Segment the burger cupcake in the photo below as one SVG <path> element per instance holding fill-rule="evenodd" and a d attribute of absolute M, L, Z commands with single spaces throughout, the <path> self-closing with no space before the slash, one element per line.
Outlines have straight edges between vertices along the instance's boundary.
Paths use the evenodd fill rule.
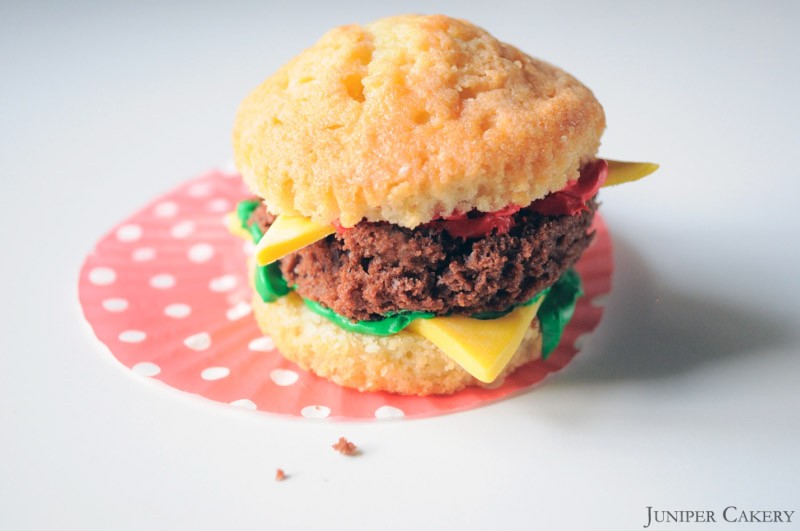
<path fill-rule="evenodd" d="M 651 164 L 610 162 L 596 157 L 605 123 L 604 110 L 589 89 L 561 69 L 531 57 L 470 23 L 440 15 L 388 17 L 365 26 L 352 25 L 333 29 L 257 87 L 240 105 L 233 132 L 235 162 L 254 197 L 239 204 L 231 228 L 257 243 L 252 263 L 253 307 L 260 328 L 273 339 L 282 354 L 304 368 L 341 385 L 362 390 L 422 395 L 453 393 L 465 387 L 496 384 L 521 365 L 547 356 L 555 347 L 581 293 L 581 281 L 572 267 L 590 243 L 599 187 L 639 178 L 657 168 Z"/>

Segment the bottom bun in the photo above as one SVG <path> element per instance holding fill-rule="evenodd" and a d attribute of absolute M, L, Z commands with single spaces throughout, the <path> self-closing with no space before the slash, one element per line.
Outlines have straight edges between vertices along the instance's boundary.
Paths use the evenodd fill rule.
<path fill-rule="evenodd" d="M 423 337 L 407 331 L 384 337 L 348 332 L 308 309 L 297 294 L 291 293 L 273 303 L 264 303 L 256 293 L 253 300 L 253 308 L 259 326 L 264 333 L 270 336 L 284 357 L 296 363 L 301 367 L 340 385 L 364 391 L 382 391 L 411 395 L 450 394 L 469 386 L 492 387 L 501 384 L 505 377 L 519 367 L 541 356 L 541 337 L 536 318 L 508 365 L 495 382 L 486 385 L 470 375 L 432 343 Z"/>

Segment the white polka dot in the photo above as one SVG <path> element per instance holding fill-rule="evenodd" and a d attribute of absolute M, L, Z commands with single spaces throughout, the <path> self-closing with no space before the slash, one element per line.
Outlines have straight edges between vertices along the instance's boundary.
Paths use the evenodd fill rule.
<path fill-rule="evenodd" d="M 204 197 L 210 195 L 212 190 L 212 186 L 211 183 L 202 182 L 200 183 L 196 183 L 190 186 L 188 190 L 188 194 L 193 197 Z"/>
<path fill-rule="evenodd" d="M 189 305 L 181 303 L 175 303 L 169 305 L 164 308 L 164 314 L 169 317 L 177 319 L 181 319 L 186 317 L 191 314 L 192 309 Z"/>
<path fill-rule="evenodd" d="M 592 306 L 599 307 L 603 307 L 606 305 L 608 298 L 609 294 L 602 294 L 593 298 L 591 302 Z"/>
<path fill-rule="evenodd" d="M 273 382 L 277 385 L 282 386 L 289 386 L 295 383 L 299 379 L 299 375 L 294 371 L 282 369 L 275 369 L 270 372 L 270 377 Z"/>
<path fill-rule="evenodd" d="M 232 321 L 237 320 L 251 313 L 252 309 L 251 305 L 243 301 L 227 310 L 226 315 L 227 319 Z"/>
<path fill-rule="evenodd" d="M 121 312 L 127 309 L 129 305 L 128 301 L 123 298 L 109 298 L 102 301 L 102 305 L 105 310 L 116 313 Z"/>
<path fill-rule="evenodd" d="M 211 279 L 209 285 L 209 290 L 216 292 L 225 292 L 230 291 L 236 287 L 238 283 L 237 277 L 233 275 L 225 275 Z"/>
<path fill-rule="evenodd" d="M 329 416 L 331 412 L 330 408 L 324 406 L 314 405 L 304 407 L 301 411 L 301 415 L 307 418 L 325 418 Z"/>
<path fill-rule="evenodd" d="M 390 406 L 381 406 L 376 410 L 374 414 L 376 418 L 396 418 L 404 416 L 404 412 L 400 409 Z"/>
<path fill-rule="evenodd" d="M 163 273 L 151 277 L 149 282 L 151 287 L 158 289 L 167 289 L 171 288 L 175 285 L 176 281 L 174 276 L 169 274 Z"/>
<path fill-rule="evenodd" d="M 96 285 L 109 285 L 115 282 L 116 278 L 116 274 L 113 269 L 105 267 L 96 267 L 89 272 L 89 278 L 90 282 Z"/>
<path fill-rule="evenodd" d="M 146 339 L 146 333 L 142 331 L 136 330 L 127 330 L 120 333 L 118 337 L 120 341 L 127 343 L 140 343 Z"/>
<path fill-rule="evenodd" d="M 205 380 L 212 381 L 221 379 L 226 377 L 230 374 L 230 370 L 226 367 L 210 367 L 202 370 L 201 377 Z"/>
<path fill-rule="evenodd" d="M 252 256 L 255 250 L 255 244 L 250 240 L 246 240 L 243 244 L 242 248 L 246 256 Z"/>
<path fill-rule="evenodd" d="M 133 372 L 143 376 L 152 377 L 158 375 L 161 371 L 159 366 L 151 362 L 140 362 L 132 367 Z"/>
<path fill-rule="evenodd" d="M 177 214 L 178 210 L 178 206 L 175 202 L 169 201 L 165 201 L 155 206 L 153 212 L 156 217 L 165 218 L 169 217 L 173 217 Z"/>
<path fill-rule="evenodd" d="M 215 252 L 213 247 L 206 243 L 199 243 L 194 245 L 189 249 L 188 254 L 189 260 L 195 263 L 201 263 L 206 262 L 212 258 Z"/>
<path fill-rule="evenodd" d="M 579 336 L 573 343 L 574 348 L 578 350 L 582 350 L 588 342 L 591 335 L 590 333 L 584 333 Z"/>
<path fill-rule="evenodd" d="M 211 345 L 211 339 L 210 335 L 206 332 L 200 332 L 202 333 L 195 334 L 184 339 L 184 345 L 193 350 L 198 351 L 202 351 L 208 349 Z"/>
<path fill-rule="evenodd" d="M 186 220 L 188 221 L 183 221 L 171 227 L 170 232 L 173 237 L 178 239 L 182 239 L 187 237 L 193 233 L 195 229 L 195 225 L 194 222 Z"/>
<path fill-rule="evenodd" d="M 142 247 L 134 250 L 131 255 L 133 260 L 139 262 L 149 261 L 155 258 L 156 253 L 155 249 L 148 247 Z"/>
<path fill-rule="evenodd" d="M 122 226 L 117 229 L 116 233 L 116 237 L 119 241 L 124 242 L 132 242 L 137 240 L 141 238 L 142 234 L 142 228 L 138 225 L 132 224 L 128 224 Z"/>
<path fill-rule="evenodd" d="M 272 338 L 264 336 L 256 339 L 251 340 L 248 345 L 248 348 L 253 351 L 262 352 L 269 352 L 275 348 Z"/>
<path fill-rule="evenodd" d="M 253 410 L 256 410 L 257 408 L 256 404 L 252 401 L 248 399 L 241 399 L 230 402 L 230 404 L 235 406 Z"/>
<path fill-rule="evenodd" d="M 232 208 L 231 202 L 226 199 L 222 198 L 218 198 L 212 200 L 208 202 L 207 207 L 209 211 L 218 213 L 221 212 L 229 212 Z"/>

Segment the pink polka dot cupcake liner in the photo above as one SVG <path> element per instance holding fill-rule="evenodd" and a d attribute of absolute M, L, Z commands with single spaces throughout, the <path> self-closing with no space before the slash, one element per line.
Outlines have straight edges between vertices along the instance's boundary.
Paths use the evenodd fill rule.
<path fill-rule="evenodd" d="M 344 388 L 303 370 L 280 355 L 270 338 L 261 334 L 253 318 L 246 260 L 254 245 L 228 233 L 226 217 L 239 201 L 250 196 L 238 174 L 213 171 L 189 181 L 150 203 L 104 235 L 86 258 L 79 277 L 79 299 L 85 317 L 97 338 L 120 363 L 140 377 L 158 380 L 171 387 L 218 402 L 264 412 L 310 418 L 365 419 L 426 417 L 474 408 L 526 390 L 569 363 L 601 319 L 603 298 L 610 290 L 613 264 L 611 239 L 601 217 L 595 217 L 596 238 L 576 266 L 583 280 L 585 294 L 580 300 L 558 348 L 546 359 L 525 365 L 496 387 L 467 389 L 451 396 L 431 397 L 404 396 Z"/>

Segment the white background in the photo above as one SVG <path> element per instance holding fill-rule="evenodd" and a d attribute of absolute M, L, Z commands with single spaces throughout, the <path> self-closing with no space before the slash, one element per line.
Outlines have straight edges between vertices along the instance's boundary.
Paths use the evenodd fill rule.
<path fill-rule="evenodd" d="M 800 189 L 798 2 L 574 3 L 548 2 L 362 2 L 336 2 L 296 5 L 228 2 L 219 6 L 149 2 L 0 6 L 0 287 L 0 529 L 112 529 L 641 529 L 648 505 L 661 509 L 779 509 L 800 511 L 800 391 L 800 296 L 797 205 Z M 602 192 L 603 212 L 616 244 L 615 287 L 600 328 L 573 364 L 534 391 L 489 407 L 427 420 L 348 423 L 286 419 L 218 405 L 131 375 L 92 342 L 81 321 L 76 294 L 79 265 L 101 234 L 155 196 L 182 181 L 230 159 L 230 131 L 236 106 L 251 88 L 332 26 L 414 11 L 443 12 L 475 21 L 503 39 L 567 69 L 592 88 L 605 107 L 609 124 L 600 153 L 611 158 L 658 161 L 663 168 L 648 180 Z M 361 445 L 363 456 L 347 459 L 329 449 L 341 434 Z M 280 484 L 272 479 L 277 466 L 292 476 Z M 749 529 L 747 524 L 691 527 Z"/>

